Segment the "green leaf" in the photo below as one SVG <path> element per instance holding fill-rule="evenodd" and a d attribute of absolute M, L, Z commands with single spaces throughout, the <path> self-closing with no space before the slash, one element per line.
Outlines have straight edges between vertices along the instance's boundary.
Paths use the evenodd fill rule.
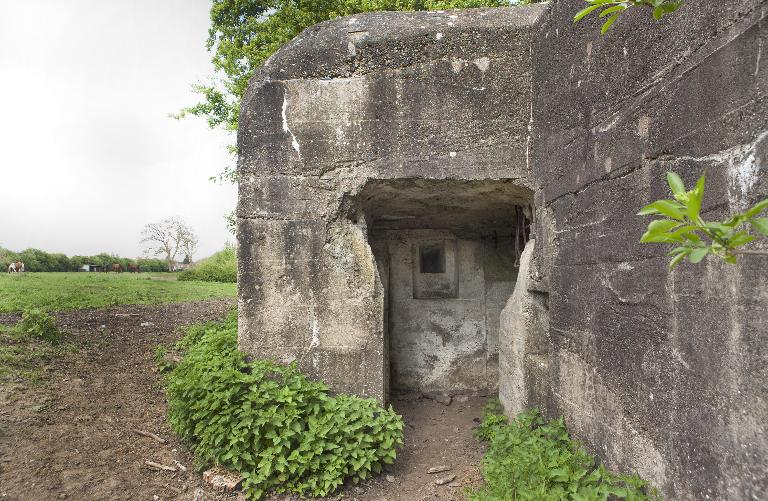
<path fill-rule="evenodd" d="M 673 194 L 677 195 L 681 195 L 686 193 L 685 187 L 683 182 L 679 175 L 671 171 L 667 173 L 667 181 Z"/>
<path fill-rule="evenodd" d="M 663 233 L 675 228 L 679 227 L 681 225 L 680 221 L 663 219 L 659 219 L 651 222 L 648 227 L 648 232 L 652 234 Z"/>
<path fill-rule="evenodd" d="M 601 35 L 604 35 L 610 28 L 615 22 L 618 18 L 620 16 L 621 12 L 620 12 L 611 16 L 603 25 L 601 29 Z"/>
<path fill-rule="evenodd" d="M 699 215 L 703 201 L 705 181 L 705 175 L 702 175 L 697 182 L 696 187 L 692 191 L 688 193 L 688 217 L 695 220 Z"/>
<path fill-rule="evenodd" d="M 596 5 L 592 5 L 585 8 L 578 12 L 574 17 L 574 23 L 578 22 L 579 21 L 588 15 L 595 10 L 601 7 L 602 6 L 598 4 Z"/>
<path fill-rule="evenodd" d="M 755 237 L 744 232 L 739 232 L 728 240 L 728 243 L 732 249 L 733 248 L 744 245 L 753 241 Z"/>
<path fill-rule="evenodd" d="M 751 218 L 761 213 L 763 210 L 768 209 L 768 198 L 759 202 L 743 214 L 747 218 Z"/>
<path fill-rule="evenodd" d="M 660 214 L 682 221 L 684 218 L 684 214 L 682 210 L 684 206 L 677 202 L 670 200 L 659 200 L 648 205 L 641 210 L 637 215 L 655 215 Z"/>
<path fill-rule="evenodd" d="M 710 247 L 699 248 L 695 249 L 690 253 L 689 257 L 689 261 L 694 264 L 697 264 L 703 260 L 703 258 L 707 256 L 711 250 Z"/>
<path fill-rule="evenodd" d="M 678 237 L 685 237 L 688 233 L 697 231 L 700 227 L 693 225 L 688 225 L 677 228 L 674 232 L 669 233 L 671 236 Z"/>
<path fill-rule="evenodd" d="M 764 236 L 768 237 L 768 217 L 763 217 L 761 218 L 754 218 L 749 221 L 752 227 Z"/>
<path fill-rule="evenodd" d="M 674 258 L 670 261 L 669 268 L 672 269 L 676 267 L 690 252 L 690 249 L 684 249 L 683 252 L 679 253 L 673 257 Z"/>
<path fill-rule="evenodd" d="M 613 13 L 620 12 L 626 10 L 628 7 L 625 5 L 622 4 L 604 9 L 599 15 L 598 18 L 602 18 Z"/>

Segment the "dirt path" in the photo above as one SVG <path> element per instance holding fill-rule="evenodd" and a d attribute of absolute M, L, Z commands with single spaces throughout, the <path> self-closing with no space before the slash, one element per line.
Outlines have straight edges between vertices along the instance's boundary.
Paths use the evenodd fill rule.
<path fill-rule="evenodd" d="M 194 470 L 192 454 L 171 434 L 166 418 L 166 404 L 152 355 L 156 345 L 170 345 L 182 335 L 181 326 L 221 317 L 234 304 L 229 300 L 157 306 L 126 306 L 57 314 L 57 323 L 78 350 L 52 362 L 39 388 L 20 381 L 0 385 L 0 500 L 191 500 L 201 487 L 206 501 L 233 498 L 209 490 Z M 386 474 L 358 486 L 349 486 L 331 499 L 367 501 L 462 500 L 463 487 L 478 480 L 477 464 L 482 452 L 472 437 L 473 419 L 479 416 L 483 400 L 457 398 L 449 407 L 427 399 L 406 398 L 393 403 L 406 420 L 406 444 L 396 464 Z M 449 485 L 435 486 L 436 475 L 426 474 L 429 467 L 447 465 L 457 479 Z M 147 460 L 166 465 L 182 464 L 188 471 L 156 471 L 144 465 Z M 136 429 L 158 434 L 169 441 L 165 445 L 135 433 Z M 14 318 L 6 315 L 1 321 L 11 324 Z M 275 500 L 294 498 L 276 495 Z"/>

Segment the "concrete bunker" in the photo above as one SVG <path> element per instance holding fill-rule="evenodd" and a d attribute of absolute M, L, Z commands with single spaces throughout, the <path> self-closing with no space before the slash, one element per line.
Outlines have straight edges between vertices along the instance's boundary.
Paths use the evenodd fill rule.
<path fill-rule="evenodd" d="M 399 179 L 368 181 L 356 198 L 359 209 L 365 219 L 369 242 L 375 258 L 384 301 L 383 329 L 385 387 L 393 392 L 410 391 L 482 394 L 498 389 L 500 315 L 514 290 L 522 251 L 530 236 L 532 212 L 532 192 L 510 180 L 451 180 Z"/>
<path fill-rule="evenodd" d="M 572 433 L 611 468 L 637 472 L 657 485 L 668 499 L 757 499 L 766 491 L 766 411 L 765 371 L 768 269 L 761 260 L 747 260 L 730 271 L 710 263 L 705 273 L 683 266 L 669 272 L 665 250 L 638 243 L 647 222 L 635 216 L 638 208 L 667 194 L 664 172 L 675 169 L 690 186 L 706 170 L 708 197 L 750 206 L 768 195 L 764 164 L 767 67 L 758 56 L 766 38 L 765 2 L 689 0 L 674 22 L 618 22 L 606 38 L 572 22 L 582 0 L 556 0 L 526 7 L 357 15 L 312 26 L 270 58 L 255 74 L 243 101 L 239 123 L 238 282 L 239 346 L 254 356 L 295 363 L 336 390 L 386 400 L 390 385 L 441 389 L 464 383 L 466 391 L 494 385 L 492 294 L 498 292 L 499 317 L 498 393 L 508 415 L 535 405 L 551 417 L 564 416 Z M 408 314 L 440 353 L 459 340 L 440 337 L 442 324 L 424 321 L 424 305 L 444 305 L 455 328 L 459 310 L 478 302 L 482 290 L 484 319 L 462 322 L 475 349 L 460 353 L 457 371 L 436 372 L 421 356 L 407 357 Z M 494 217 L 500 216 L 496 236 L 508 235 L 515 208 L 528 205 L 535 198 L 534 238 L 525 248 L 512 298 L 509 284 L 488 286 L 495 267 L 486 262 L 486 248 L 494 248 Z M 757 173 L 747 185 L 739 181 L 744 171 Z M 461 257 L 472 248 L 475 262 Z M 483 271 L 465 271 L 464 261 Z M 494 190 L 511 195 L 504 203 Z M 728 210 L 722 203 L 706 210 Z"/>

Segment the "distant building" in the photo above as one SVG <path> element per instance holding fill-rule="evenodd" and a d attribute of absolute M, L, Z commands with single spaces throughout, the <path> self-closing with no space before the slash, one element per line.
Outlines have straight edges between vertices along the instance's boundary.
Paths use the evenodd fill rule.
<path fill-rule="evenodd" d="M 100 272 L 104 270 L 103 266 L 90 264 L 85 264 L 81 267 L 80 267 L 78 271 L 85 272 Z"/>
<path fill-rule="evenodd" d="M 188 269 L 193 265 L 190 263 L 183 263 L 173 262 L 170 266 L 169 271 L 174 272 L 184 271 L 184 270 Z"/>

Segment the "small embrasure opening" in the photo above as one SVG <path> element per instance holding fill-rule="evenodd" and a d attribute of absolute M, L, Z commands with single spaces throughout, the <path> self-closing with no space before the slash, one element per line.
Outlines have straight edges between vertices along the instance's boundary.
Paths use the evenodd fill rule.
<path fill-rule="evenodd" d="M 428 244 L 420 246 L 419 250 L 420 260 L 420 273 L 439 274 L 445 273 L 445 246 L 443 242 L 438 244 Z"/>

